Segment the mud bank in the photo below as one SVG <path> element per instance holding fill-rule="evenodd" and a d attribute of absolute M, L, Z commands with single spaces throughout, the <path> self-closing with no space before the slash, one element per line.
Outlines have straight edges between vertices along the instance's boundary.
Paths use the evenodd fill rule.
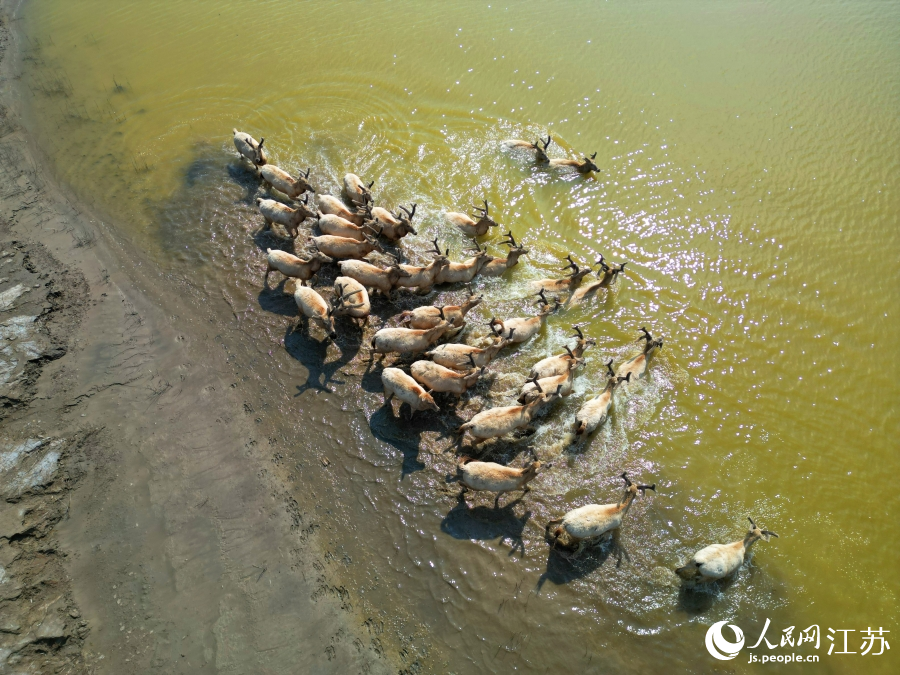
<path fill-rule="evenodd" d="M 272 458 L 274 440 L 238 385 L 242 369 L 229 363 L 228 336 L 218 333 L 211 316 L 176 281 L 163 275 L 55 184 L 27 130 L 20 123 L 23 107 L 16 90 L 19 39 L 14 30 L 16 3 L 1 3 L 0 14 L 0 384 L 0 672 L 193 673 L 238 672 L 272 673 L 305 672 L 393 672 L 383 637 L 359 616 L 316 534 L 327 526 L 313 504 L 301 504 L 289 496 Z"/>

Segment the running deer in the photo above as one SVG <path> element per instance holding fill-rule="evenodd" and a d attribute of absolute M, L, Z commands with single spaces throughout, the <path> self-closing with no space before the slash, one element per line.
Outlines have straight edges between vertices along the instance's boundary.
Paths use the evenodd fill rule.
<path fill-rule="evenodd" d="M 318 212 L 317 225 L 322 234 L 354 239 L 358 241 L 365 241 L 365 237 L 368 229 L 368 225 L 362 226 L 358 226 L 347 220 L 334 214 L 325 214 Z"/>
<path fill-rule="evenodd" d="M 457 371 L 467 370 L 473 362 L 475 367 L 484 367 L 492 361 L 502 349 L 510 344 L 513 332 L 511 328 L 506 337 L 495 337 L 494 343 L 486 348 L 479 348 L 461 344 L 450 343 L 441 345 L 431 351 L 425 353 L 426 357 L 438 364 Z"/>
<path fill-rule="evenodd" d="M 542 306 L 538 316 L 529 318 L 515 318 L 502 321 L 492 317 L 488 325 L 495 334 L 499 334 L 504 331 L 512 329 L 514 333 L 514 337 L 510 339 L 514 344 L 525 343 L 539 333 L 547 317 L 561 305 L 559 298 L 555 298 L 555 305 L 551 307 L 542 290 L 538 293 Z"/>
<path fill-rule="evenodd" d="M 446 392 L 454 394 L 459 398 L 463 393 L 476 384 L 484 371 L 484 367 L 479 368 L 474 365 L 474 359 L 469 359 L 472 366 L 471 370 L 464 372 L 459 372 L 445 367 L 431 361 L 421 360 L 414 362 L 410 368 L 410 373 L 415 380 L 424 386 L 431 392 Z"/>
<path fill-rule="evenodd" d="M 621 476 L 626 485 L 623 497 L 619 503 L 601 505 L 591 504 L 574 509 L 565 514 L 563 518 L 550 521 L 545 528 L 554 548 L 559 545 L 565 548 L 576 548 L 576 554 L 581 552 L 587 543 L 597 540 L 608 532 L 612 532 L 613 536 L 617 536 L 623 520 L 639 491 L 644 495 L 646 490 L 655 490 L 656 485 L 635 485 L 624 472 Z"/>
<path fill-rule="evenodd" d="M 489 439 L 503 436 L 520 428 L 529 426 L 533 418 L 547 404 L 559 397 L 559 391 L 552 393 L 546 393 L 542 396 L 524 405 L 497 407 L 478 413 L 468 422 L 460 426 L 457 431 L 461 435 L 460 442 L 464 439 L 466 432 L 473 437 L 472 445 L 477 445 Z"/>
<path fill-rule="evenodd" d="M 560 375 L 568 372 L 568 364 L 572 361 L 582 357 L 587 348 L 596 344 L 596 341 L 592 338 L 585 338 L 579 326 L 573 326 L 578 340 L 574 349 L 565 346 L 566 352 L 562 354 L 548 357 L 538 362 L 533 366 L 529 375 L 530 378 L 544 378 L 556 375 Z"/>
<path fill-rule="evenodd" d="M 582 161 L 571 159 L 550 159 L 549 164 L 553 167 L 572 167 L 580 174 L 587 175 L 593 172 L 597 172 L 600 170 L 593 161 L 598 153 L 594 152 L 590 157 L 584 156 Z"/>
<path fill-rule="evenodd" d="M 568 363 L 568 369 L 565 373 L 542 378 L 531 378 L 526 381 L 520 392 L 518 403 L 523 404 L 542 396 L 545 391 L 552 391 L 555 387 L 560 397 L 568 397 L 573 392 L 576 369 L 584 364 L 584 359 L 574 359 Z"/>
<path fill-rule="evenodd" d="M 269 199 L 257 198 L 256 203 L 260 212 L 264 217 L 266 229 L 270 229 L 274 221 L 285 227 L 290 236 L 297 237 L 300 225 L 308 218 L 316 217 L 315 213 L 307 208 L 308 195 L 298 202 L 297 208 L 293 209 L 277 201 Z"/>
<path fill-rule="evenodd" d="M 319 251 L 337 260 L 352 259 L 361 259 L 373 251 L 385 252 L 380 244 L 371 236 L 364 234 L 364 242 L 349 238 L 330 235 L 315 236 L 311 240 Z"/>
<path fill-rule="evenodd" d="M 333 312 L 333 316 L 347 316 L 355 320 L 361 319 L 364 326 L 368 324 L 368 319 L 371 312 L 371 306 L 369 296 L 365 287 L 356 280 L 346 276 L 337 276 L 334 282 L 335 293 L 339 303 Z M 344 304 L 348 302 L 352 304 Z"/>
<path fill-rule="evenodd" d="M 655 340 L 646 328 L 641 327 L 642 334 L 637 341 L 646 340 L 643 352 L 620 366 L 617 371 L 617 376 L 624 377 L 630 374 L 632 382 L 633 381 L 643 378 L 647 373 L 649 365 L 651 359 L 663 345 L 663 338 L 657 338 Z"/>
<path fill-rule="evenodd" d="M 336 334 L 333 317 L 334 310 L 321 295 L 308 286 L 298 285 L 295 290 L 293 296 L 298 308 L 300 316 L 304 316 L 321 326 L 330 340 L 336 338 Z"/>
<path fill-rule="evenodd" d="M 549 134 L 546 139 L 540 138 L 537 141 L 531 142 L 519 139 L 509 139 L 501 142 L 501 148 L 505 150 L 535 150 L 535 162 L 542 164 L 547 164 L 550 160 L 546 152 L 551 142 L 551 137 Z"/>
<path fill-rule="evenodd" d="M 317 208 L 320 214 L 331 214 L 336 215 L 358 226 L 362 226 L 369 214 L 369 210 L 366 207 L 358 208 L 352 211 L 337 198 L 331 195 L 317 194 L 316 199 Z"/>
<path fill-rule="evenodd" d="M 440 270 L 437 275 L 435 280 L 437 284 L 450 283 L 466 283 L 471 281 L 492 258 L 487 252 L 480 248 L 476 240 L 476 256 L 459 263 L 455 262 L 451 262 Z"/>
<path fill-rule="evenodd" d="M 346 199 L 356 206 L 364 206 L 372 200 L 370 190 L 374 184 L 374 180 L 367 185 L 355 174 L 351 173 L 347 173 L 344 178 L 343 183 L 343 194 Z"/>
<path fill-rule="evenodd" d="M 538 474 L 543 465 L 541 461 L 533 460 L 520 469 L 506 466 L 491 462 L 475 461 L 467 457 L 462 457 L 457 466 L 457 478 L 463 488 L 460 494 L 460 498 L 465 499 L 466 490 L 496 492 L 494 507 L 499 507 L 499 500 L 505 493 L 522 490 L 523 496 L 531 489 L 528 485 Z"/>
<path fill-rule="evenodd" d="M 400 204 L 399 209 L 402 213 L 393 213 L 381 207 L 375 207 L 371 209 L 371 217 L 377 225 L 382 228 L 382 236 L 392 241 L 398 241 L 408 234 L 417 235 L 417 232 L 412 225 L 412 220 L 415 215 L 417 204 L 413 203 L 410 210 Z"/>
<path fill-rule="evenodd" d="M 407 403 L 410 407 L 410 421 L 417 410 L 432 410 L 438 412 L 439 408 L 429 393 L 424 390 L 414 379 L 398 368 L 389 367 L 384 369 L 381 376 L 386 405 L 390 404 L 391 399 L 395 396 L 401 401 Z"/>
<path fill-rule="evenodd" d="M 289 173 L 274 165 L 268 164 L 260 168 L 260 174 L 263 181 L 269 189 L 274 189 L 284 194 L 292 200 L 297 200 L 307 192 L 315 190 L 308 180 L 311 169 L 309 167 L 304 175 L 301 171 L 296 179 L 292 177 Z"/>
<path fill-rule="evenodd" d="M 261 138 L 258 142 L 249 134 L 233 129 L 233 142 L 240 156 L 249 160 L 254 166 L 258 168 L 267 164 L 267 159 L 263 147 L 265 139 Z"/>
<path fill-rule="evenodd" d="M 310 258 L 306 260 L 281 250 L 266 249 L 267 269 L 264 282 L 267 286 L 270 273 L 274 271 L 280 271 L 284 276 L 300 279 L 302 285 L 313 277 L 321 268 L 325 264 L 333 262 L 333 260 L 319 252 L 315 251 L 309 254 Z"/>
<path fill-rule="evenodd" d="M 447 212 L 445 217 L 448 221 L 456 226 L 468 237 L 473 238 L 484 236 L 491 227 L 497 227 L 498 223 L 493 220 L 489 215 L 489 208 L 487 200 L 483 200 L 484 207 L 472 206 L 477 212 L 478 219 L 477 221 L 463 213 L 455 212 Z"/>
<path fill-rule="evenodd" d="M 379 267 L 360 260 L 347 260 L 340 263 L 340 268 L 343 275 L 354 279 L 367 288 L 376 289 L 385 297 L 390 299 L 391 292 L 397 285 L 398 280 L 410 275 L 396 265 L 385 269 Z"/>
<path fill-rule="evenodd" d="M 778 538 L 776 533 L 766 530 L 762 530 L 748 517 L 751 527 L 743 539 L 727 544 L 714 544 L 706 547 L 694 554 L 687 564 L 675 570 L 686 586 L 691 587 L 697 584 L 713 582 L 734 574 L 742 565 L 746 555 L 756 541 L 763 539 L 768 542 L 772 536 Z"/>
<path fill-rule="evenodd" d="M 614 389 L 622 383 L 630 380 L 630 373 L 624 377 L 617 377 L 612 367 L 613 358 L 606 363 L 607 372 L 607 384 L 601 394 L 585 402 L 575 416 L 575 435 L 590 435 L 606 421 L 612 402 Z"/>
<path fill-rule="evenodd" d="M 596 263 L 599 267 L 597 272 L 598 280 L 577 289 L 571 294 L 567 300 L 567 305 L 577 305 L 603 288 L 607 288 L 614 284 L 619 274 L 624 271 L 627 261 L 618 265 L 614 264 L 607 264 L 602 255 Z"/>
<path fill-rule="evenodd" d="M 398 287 L 414 288 L 418 289 L 418 293 L 423 295 L 429 293 L 432 289 L 441 270 L 448 266 L 451 263 L 444 253 L 442 253 L 438 244 L 438 240 L 434 238 L 433 242 L 435 249 L 432 253 L 434 254 L 434 259 L 426 266 L 414 266 L 401 264 L 400 267 L 411 275 L 407 278 L 401 279 L 398 283 Z"/>
<path fill-rule="evenodd" d="M 433 328 L 425 330 L 402 328 L 383 328 L 376 332 L 371 342 L 372 354 L 403 353 L 410 353 L 415 354 L 427 351 L 451 326 L 448 322 L 442 322 Z"/>
<path fill-rule="evenodd" d="M 561 269 L 565 270 L 569 269 L 573 270 L 569 276 L 561 279 L 547 279 L 532 281 L 529 285 L 534 292 L 541 290 L 548 292 L 560 292 L 577 288 L 580 284 L 584 277 L 592 272 L 591 268 L 587 267 L 580 269 L 577 264 L 573 261 L 570 253 L 566 257 L 568 264 Z"/>
<path fill-rule="evenodd" d="M 420 307 L 410 311 L 403 312 L 400 316 L 400 323 L 407 325 L 412 328 L 431 328 L 442 320 L 449 321 L 455 327 L 461 327 L 465 325 L 465 317 L 468 312 L 482 302 L 483 296 L 471 295 L 461 306 L 445 305 L 441 307 Z"/>
<path fill-rule="evenodd" d="M 516 265 L 522 255 L 526 255 L 530 252 L 515 241 L 511 230 L 505 235 L 507 239 L 498 243 L 511 247 L 505 259 L 493 258 L 480 270 L 480 275 L 490 277 L 495 277 L 500 276 L 508 270 Z"/>

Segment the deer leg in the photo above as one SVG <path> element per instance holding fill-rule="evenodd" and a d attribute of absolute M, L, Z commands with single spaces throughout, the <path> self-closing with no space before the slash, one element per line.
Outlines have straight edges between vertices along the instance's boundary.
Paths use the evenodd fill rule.
<path fill-rule="evenodd" d="M 495 499 L 495 503 L 494 505 L 495 509 L 499 507 L 499 500 L 502 495 L 506 493 L 502 491 L 497 494 L 497 495 Z"/>

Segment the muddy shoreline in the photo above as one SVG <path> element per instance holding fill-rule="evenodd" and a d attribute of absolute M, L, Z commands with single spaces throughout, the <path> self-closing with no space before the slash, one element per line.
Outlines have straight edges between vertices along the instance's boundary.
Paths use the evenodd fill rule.
<path fill-rule="evenodd" d="M 20 41 L 14 29 L 17 4 L 0 4 L 0 73 L 0 286 L 6 377 L 0 396 L 0 492 L 0 616 L 0 672 L 296 672 L 300 662 L 311 672 L 395 672 L 388 636 L 352 602 L 322 539 L 329 528 L 310 488 L 309 503 L 300 504 L 285 487 L 274 435 L 237 383 L 248 378 L 227 359 L 238 329 L 225 334 L 189 287 L 162 273 L 56 184 L 22 119 L 23 102 L 16 87 Z"/>

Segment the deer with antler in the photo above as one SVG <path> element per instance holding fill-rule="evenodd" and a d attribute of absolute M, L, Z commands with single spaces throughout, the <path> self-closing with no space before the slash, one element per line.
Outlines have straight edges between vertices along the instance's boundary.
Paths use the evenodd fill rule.
<path fill-rule="evenodd" d="M 413 203 L 411 209 L 408 209 L 402 205 L 398 206 L 399 212 L 393 213 L 386 209 L 381 207 L 373 207 L 371 210 L 371 217 L 374 222 L 382 227 L 382 236 L 392 241 L 398 241 L 408 234 L 417 235 L 417 232 L 412 225 L 412 220 L 416 212 L 417 204 Z"/>
<path fill-rule="evenodd" d="M 323 194 L 316 194 L 316 201 L 317 207 L 320 217 L 324 214 L 332 214 L 340 217 L 358 226 L 363 226 L 370 214 L 369 203 L 367 202 L 353 210 L 350 209 L 345 205 L 338 198 L 331 195 Z"/>
<path fill-rule="evenodd" d="M 548 164 L 553 167 L 569 167 L 574 168 L 580 174 L 587 175 L 593 172 L 598 172 L 599 169 L 593 161 L 596 157 L 596 152 L 589 156 L 583 156 L 583 160 L 567 159 L 551 159 Z"/>
<path fill-rule="evenodd" d="M 410 373 L 415 380 L 432 392 L 446 392 L 455 394 L 458 398 L 470 388 L 474 386 L 485 371 L 485 367 L 476 367 L 474 358 L 470 356 L 471 369 L 465 372 L 460 372 L 440 365 L 434 362 L 426 360 L 420 360 L 413 363 L 410 368 Z"/>
<path fill-rule="evenodd" d="M 260 213 L 264 219 L 266 228 L 271 228 L 273 223 L 278 223 L 284 226 L 290 236 L 296 237 L 300 226 L 306 219 L 315 217 L 316 213 L 307 208 L 308 194 L 299 202 L 296 208 L 291 208 L 277 201 L 270 199 L 257 198 L 256 203 Z"/>
<path fill-rule="evenodd" d="M 448 221 L 457 227 L 468 237 L 473 238 L 484 236 L 491 227 L 497 227 L 498 223 L 493 220 L 489 214 L 489 208 L 487 200 L 483 200 L 484 207 L 473 206 L 476 212 L 474 215 L 478 217 L 477 221 L 463 213 L 455 212 L 448 212 L 444 215 Z"/>
<path fill-rule="evenodd" d="M 514 329 L 514 335 L 511 339 L 511 343 L 518 344 L 526 342 L 539 333 L 547 318 L 561 304 L 558 298 L 555 298 L 555 304 L 551 306 L 542 289 L 538 294 L 541 308 L 537 316 L 528 318 L 515 318 L 502 321 L 493 317 L 488 324 L 492 331 L 498 335 L 510 329 Z"/>
<path fill-rule="evenodd" d="M 747 553 L 755 542 L 762 539 L 768 542 L 772 536 L 778 538 L 777 533 L 760 529 L 750 517 L 748 517 L 751 527 L 743 539 L 727 544 L 714 544 L 706 547 L 695 553 L 685 565 L 675 570 L 678 575 L 688 587 L 701 583 L 707 583 L 719 580 L 734 574 L 742 565 Z"/>
<path fill-rule="evenodd" d="M 535 154 L 535 162 L 543 164 L 549 163 L 550 159 L 546 153 L 546 151 L 551 142 L 551 137 L 549 134 L 546 139 L 540 138 L 537 141 L 531 142 L 519 139 L 508 139 L 501 142 L 501 148 L 505 150 L 533 150 Z"/>
<path fill-rule="evenodd" d="M 426 352 L 425 356 L 438 364 L 457 371 L 466 370 L 473 362 L 475 367 L 484 367 L 494 359 L 502 349 L 511 344 L 511 340 L 515 332 L 511 328 L 505 336 L 495 336 L 493 344 L 485 348 L 479 348 L 464 344 L 452 343 L 443 344 L 430 351 Z"/>
<path fill-rule="evenodd" d="M 621 501 L 611 504 L 590 504 L 571 510 L 560 519 L 552 520 L 546 525 L 546 531 L 552 542 L 552 547 L 574 548 L 577 556 L 589 542 L 596 541 L 610 531 L 613 536 L 617 536 L 622 523 L 639 491 L 644 494 L 647 489 L 655 491 L 656 485 L 635 485 L 624 472 L 620 477 L 625 481 L 625 491 Z"/>
<path fill-rule="evenodd" d="M 546 391 L 552 391 L 555 387 L 561 397 L 567 397 L 573 392 L 576 369 L 584 364 L 584 359 L 574 359 L 568 363 L 568 368 L 565 373 L 542 378 L 535 377 L 527 379 L 520 392 L 518 402 L 524 404 L 540 396 Z"/>
<path fill-rule="evenodd" d="M 500 437 L 512 432 L 517 429 L 529 426 L 534 418 L 546 404 L 551 403 L 559 397 L 559 391 L 550 393 L 543 392 L 541 396 L 524 405 L 497 407 L 478 413 L 470 421 L 458 427 L 458 433 L 462 435 L 461 440 L 468 432 L 473 438 L 473 445 L 477 445 L 491 438 Z"/>
<path fill-rule="evenodd" d="M 478 241 L 474 241 L 476 255 L 462 262 L 451 262 L 440 270 L 437 275 L 435 281 L 438 284 L 449 283 L 467 283 L 471 281 L 491 259 L 493 257 L 479 246 Z"/>
<path fill-rule="evenodd" d="M 401 313 L 400 318 L 401 325 L 407 325 L 412 328 L 431 328 L 442 320 L 450 321 L 454 327 L 460 328 L 465 325 L 465 317 L 468 312 L 482 302 L 483 295 L 472 295 L 460 305 L 446 305 L 439 307 L 424 306 Z"/>
<path fill-rule="evenodd" d="M 582 357 L 587 348 L 596 344 L 596 340 L 590 337 L 585 338 L 579 326 L 572 326 L 575 333 L 574 337 L 579 338 L 574 349 L 565 346 L 566 351 L 562 354 L 547 357 L 536 363 L 532 368 L 529 377 L 532 378 L 544 378 L 556 375 L 560 375 L 568 372 L 569 363 L 574 360 Z"/>
<path fill-rule="evenodd" d="M 364 206 L 368 203 L 372 201 L 371 190 L 374 184 L 374 180 L 367 184 L 357 175 L 353 173 L 347 173 L 344 177 L 342 195 L 350 202 L 358 207 Z"/>
<path fill-rule="evenodd" d="M 612 402 L 614 389 L 622 383 L 630 380 L 631 374 L 629 373 L 624 377 L 617 377 L 612 367 L 613 358 L 606 363 L 607 373 L 607 385 L 599 395 L 585 402 L 575 416 L 575 435 L 590 435 L 606 421 Z"/>
<path fill-rule="evenodd" d="M 248 159 L 257 169 L 267 164 L 267 159 L 263 147 L 265 139 L 261 138 L 258 142 L 249 134 L 233 129 L 233 141 L 240 157 Z"/>
<path fill-rule="evenodd" d="M 384 297 L 389 298 L 393 289 L 397 287 L 397 281 L 410 275 L 397 265 L 385 269 L 361 260 L 345 260 L 340 263 L 341 274 L 356 280 L 366 288 L 377 289 Z"/>
<path fill-rule="evenodd" d="M 569 253 L 565 259 L 569 262 L 561 269 L 566 270 L 571 269 L 572 271 L 569 276 L 559 279 L 543 279 L 530 282 L 529 286 L 535 292 L 542 290 L 550 292 L 560 292 L 577 288 L 585 277 L 593 271 L 590 267 L 581 268 L 576 264 Z"/>
<path fill-rule="evenodd" d="M 408 272 L 410 276 L 399 280 L 398 287 L 416 288 L 418 293 L 422 295 L 429 293 L 437 281 L 439 273 L 451 263 L 446 254 L 442 252 L 436 237 L 433 241 L 434 248 L 431 252 L 434 257 L 431 263 L 425 266 L 417 266 L 400 264 L 401 269 Z"/>
<path fill-rule="evenodd" d="M 365 286 L 355 279 L 345 276 L 337 276 L 334 282 L 335 295 L 338 299 L 338 304 L 333 313 L 334 316 L 347 316 L 355 320 L 360 319 L 363 325 L 367 325 L 371 310 L 371 305 L 369 296 Z M 345 304 L 349 301 L 354 304 Z"/>
<path fill-rule="evenodd" d="M 602 254 L 595 264 L 599 266 L 597 272 L 598 279 L 577 289 L 571 294 L 567 300 L 568 305 L 576 305 L 582 302 L 586 299 L 594 295 L 600 290 L 609 287 L 616 282 L 618 275 L 625 271 L 626 261 L 619 264 L 611 263 L 607 263 Z"/>
<path fill-rule="evenodd" d="M 507 257 L 502 259 L 498 258 L 493 258 L 480 270 L 480 275 L 488 277 L 495 277 L 500 276 L 518 263 L 520 257 L 529 253 L 522 245 L 516 242 L 511 230 L 505 236 L 508 238 L 498 243 L 510 247 Z"/>
<path fill-rule="evenodd" d="M 642 353 L 634 357 L 620 366 L 615 374 L 620 377 L 630 376 L 632 382 L 646 376 L 651 358 L 663 347 L 663 338 L 654 338 L 645 327 L 641 327 L 642 335 L 637 339 L 638 343 L 642 340 L 646 341 Z"/>
<path fill-rule="evenodd" d="M 284 194 L 292 200 L 297 200 L 307 192 L 311 191 L 315 193 L 315 189 L 308 181 L 311 169 L 307 169 L 306 173 L 300 172 L 297 178 L 293 178 L 289 173 L 276 166 L 267 164 L 260 169 L 260 175 L 263 181 L 270 190 L 274 189 Z"/>

